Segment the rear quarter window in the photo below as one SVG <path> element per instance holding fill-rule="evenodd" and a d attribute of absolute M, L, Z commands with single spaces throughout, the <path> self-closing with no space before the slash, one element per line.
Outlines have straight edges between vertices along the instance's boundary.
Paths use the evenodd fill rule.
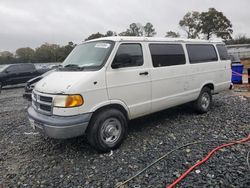
<path fill-rule="evenodd" d="M 198 63 L 213 62 L 218 61 L 218 59 L 214 46 L 209 44 L 186 44 L 187 51 L 189 56 L 189 60 L 191 64 Z"/>
<path fill-rule="evenodd" d="M 222 44 L 217 44 L 216 46 L 221 60 L 229 60 L 230 58 L 228 54 L 226 46 Z"/>

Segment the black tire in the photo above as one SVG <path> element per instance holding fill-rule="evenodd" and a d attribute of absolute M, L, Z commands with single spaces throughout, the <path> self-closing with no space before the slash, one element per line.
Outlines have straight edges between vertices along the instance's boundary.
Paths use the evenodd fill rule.
<path fill-rule="evenodd" d="M 120 110 L 114 109 L 104 109 L 94 114 L 87 131 L 87 138 L 90 145 L 100 152 L 107 152 L 111 150 L 113 150 L 119 147 L 126 136 L 127 132 L 127 120 L 125 116 Z"/>
<path fill-rule="evenodd" d="M 204 87 L 201 91 L 199 96 L 197 100 L 195 101 L 194 102 L 194 107 L 197 113 L 202 114 L 208 112 L 211 106 L 212 101 L 212 97 L 211 90 L 209 87 Z"/>

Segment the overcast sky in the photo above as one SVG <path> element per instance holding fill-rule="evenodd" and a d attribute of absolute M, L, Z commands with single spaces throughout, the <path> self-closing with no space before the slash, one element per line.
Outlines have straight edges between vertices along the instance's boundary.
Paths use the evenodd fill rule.
<path fill-rule="evenodd" d="M 222 12 L 233 23 L 234 36 L 240 34 L 245 34 L 250 38 L 250 13 L 249 9 L 250 5 L 250 0 L 70 0 L 0 0 L 0 51 L 8 50 L 14 52 L 17 48 L 24 47 L 30 47 L 35 48 L 46 42 L 64 45 L 71 41 L 75 43 L 80 43 L 91 34 L 97 32 L 105 33 L 108 30 L 116 31 L 118 33 L 123 31 L 128 28 L 130 23 L 137 22 L 144 24 L 149 21 L 154 25 L 158 37 L 163 37 L 167 31 L 171 30 L 176 31 L 182 30 L 178 27 L 179 20 L 189 11 L 207 11 L 211 6 Z"/>

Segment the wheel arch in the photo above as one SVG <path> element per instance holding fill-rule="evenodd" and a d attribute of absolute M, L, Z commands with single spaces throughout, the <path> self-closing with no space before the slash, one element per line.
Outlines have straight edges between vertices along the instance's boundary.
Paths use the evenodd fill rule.
<path fill-rule="evenodd" d="M 213 92 L 215 90 L 215 86 L 213 82 L 207 82 L 203 84 L 200 91 L 205 87 L 207 87 L 211 89 Z"/>
<path fill-rule="evenodd" d="M 125 116 L 128 120 L 130 119 L 130 115 L 129 110 L 125 103 L 121 101 L 117 100 L 111 100 L 111 101 L 104 103 L 103 103 L 99 105 L 94 107 L 91 111 L 92 113 L 93 111 L 93 115 L 92 117 L 100 111 L 106 109 L 112 108 L 120 110 Z"/>

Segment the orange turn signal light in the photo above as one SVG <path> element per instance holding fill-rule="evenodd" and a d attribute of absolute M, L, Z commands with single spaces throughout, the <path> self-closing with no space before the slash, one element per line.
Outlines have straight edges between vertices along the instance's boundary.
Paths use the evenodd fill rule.
<path fill-rule="evenodd" d="M 66 98 L 65 103 L 65 107 L 76 107 L 80 106 L 84 104 L 84 101 L 81 95 L 68 95 Z"/>

